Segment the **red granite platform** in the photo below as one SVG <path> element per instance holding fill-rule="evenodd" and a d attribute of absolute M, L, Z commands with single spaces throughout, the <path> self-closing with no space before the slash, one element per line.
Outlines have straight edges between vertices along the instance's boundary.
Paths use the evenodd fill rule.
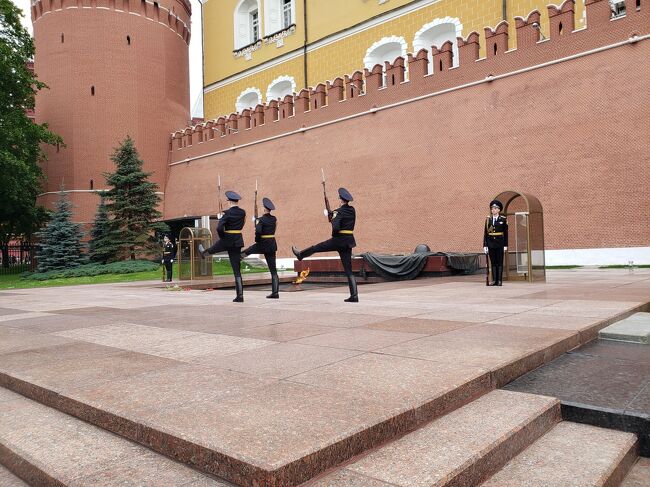
<path fill-rule="evenodd" d="M 346 282 L 344 270 L 339 258 L 310 258 L 300 261 L 294 259 L 294 270 L 298 273 L 309 268 L 310 273 L 307 280 L 315 282 Z M 429 256 L 425 265 L 421 272 L 419 277 L 444 277 L 459 274 L 462 272 L 448 266 L 447 257 L 443 255 L 439 256 L 435 256 Z M 352 268 L 353 272 L 360 280 L 359 282 L 373 283 L 386 281 L 385 279 L 373 272 L 369 265 L 359 255 L 352 258 Z M 486 264 L 484 256 L 479 256 L 481 268 L 484 269 Z"/>

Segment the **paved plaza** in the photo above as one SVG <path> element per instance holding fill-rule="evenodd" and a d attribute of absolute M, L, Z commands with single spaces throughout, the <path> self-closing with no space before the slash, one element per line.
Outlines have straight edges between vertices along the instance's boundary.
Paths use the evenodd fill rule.
<path fill-rule="evenodd" d="M 601 485 L 594 478 L 621 482 L 636 459 L 634 435 L 561 421 L 556 398 L 496 389 L 596 337 L 600 329 L 637 311 L 646 311 L 650 296 L 650 269 L 578 269 L 548 271 L 546 283 L 505 283 L 503 287 L 485 287 L 483 276 L 466 276 L 360 286 L 360 304 L 343 303 L 348 286 L 281 293 L 280 300 L 265 300 L 268 288 L 247 288 L 243 304 L 232 303 L 233 290 L 173 292 L 137 283 L 0 291 L 0 463 L 37 481 L 44 475 L 69 485 L 292 485 L 299 484 L 361 486 L 475 485 L 493 476 L 488 485 L 560 485 L 584 470 L 585 482 L 570 485 Z M 554 468 L 547 451 L 564 452 L 565 470 Z M 526 462 L 536 462 L 539 478 L 524 482 Z M 556 484 L 545 478 L 544 460 L 558 477 Z M 633 473 L 644 477 L 649 465 L 640 461 Z"/>

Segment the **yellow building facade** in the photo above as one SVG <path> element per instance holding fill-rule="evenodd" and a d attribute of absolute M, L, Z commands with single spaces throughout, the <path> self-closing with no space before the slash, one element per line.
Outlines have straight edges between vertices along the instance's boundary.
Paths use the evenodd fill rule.
<path fill-rule="evenodd" d="M 479 32 L 483 43 L 485 26 L 494 27 L 505 18 L 514 32 L 514 17 L 525 17 L 535 8 L 542 14 L 541 31 L 548 36 L 547 0 L 209 0 L 203 4 L 204 92 L 204 114 L 206 119 L 211 119 L 284 96 L 288 94 L 385 61 L 392 61 L 397 57 L 450 40 L 455 44 L 456 37 L 466 37 L 473 31 Z M 585 27 L 584 0 L 576 0 L 576 30 Z M 516 48 L 514 33 L 510 38 L 510 49 Z"/>

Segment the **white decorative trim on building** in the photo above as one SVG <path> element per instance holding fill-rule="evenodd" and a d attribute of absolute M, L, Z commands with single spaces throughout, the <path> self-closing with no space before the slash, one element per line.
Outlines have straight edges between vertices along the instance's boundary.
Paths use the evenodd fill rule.
<path fill-rule="evenodd" d="M 373 52 L 384 46 L 391 44 L 400 44 L 400 56 L 406 58 L 408 47 L 406 40 L 400 36 L 391 36 L 389 37 L 385 37 L 371 45 L 366 52 L 366 54 L 363 60 L 364 66 L 368 69 L 372 69 L 375 65 L 384 61 L 388 61 L 392 63 L 397 56 L 392 59 L 382 59 L 382 61 L 378 61 L 373 56 Z"/>
<path fill-rule="evenodd" d="M 458 49 L 456 37 L 462 37 L 463 26 L 458 18 L 448 16 L 443 18 L 437 18 L 421 27 L 415 34 L 413 42 L 413 53 L 416 54 L 419 50 L 423 48 L 430 52 L 432 47 L 429 42 L 423 39 L 425 34 L 435 28 L 442 25 L 454 25 L 455 31 L 455 35 L 453 39 L 451 39 L 453 46 L 453 66 L 458 66 Z"/>
<path fill-rule="evenodd" d="M 265 0 L 264 5 L 264 36 L 268 37 L 280 31 L 286 30 L 291 25 L 296 23 L 296 9 L 295 0 L 291 0 L 291 19 L 288 25 L 284 25 L 283 0 Z"/>
<path fill-rule="evenodd" d="M 249 18 L 250 12 L 255 9 L 251 8 L 244 12 L 240 11 L 244 3 L 253 2 L 257 5 L 258 19 L 258 41 L 261 41 L 262 36 L 261 34 L 262 30 L 261 15 L 262 10 L 260 4 L 260 0 L 239 0 L 233 11 L 233 20 L 234 50 L 239 51 L 243 48 L 256 42 L 250 35 L 250 25 Z"/>
<path fill-rule="evenodd" d="M 439 2 L 442 0 L 417 0 L 407 5 L 397 8 L 373 18 L 359 25 L 331 35 L 308 46 L 307 53 L 312 52 L 326 46 L 370 29 L 385 22 L 396 19 Z M 208 93 L 214 90 L 222 87 L 286 62 L 303 56 L 303 47 L 260 64 L 228 77 L 212 83 L 204 87 L 204 93 Z"/>
<path fill-rule="evenodd" d="M 283 75 L 278 77 L 271 82 L 267 88 L 266 97 L 267 102 L 274 99 L 277 99 L 278 97 L 273 96 L 272 89 L 280 83 L 285 82 L 291 82 L 291 91 L 293 94 L 296 90 L 296 83 L 294 77 L 285 75 Z"/>
<path fill-rule="evenodd" d="M 262 94 L 260 89 L 253 87 L 249 87 L 241 92 L 236 101 L 236 111 L 240 113 L 243 109 L 250 108 L 255 108 L 257 105 L 262 103 Z M 242 98 L 255 93 L 257 100 L 253 105 L 248 102 L 242 101 Z"/>

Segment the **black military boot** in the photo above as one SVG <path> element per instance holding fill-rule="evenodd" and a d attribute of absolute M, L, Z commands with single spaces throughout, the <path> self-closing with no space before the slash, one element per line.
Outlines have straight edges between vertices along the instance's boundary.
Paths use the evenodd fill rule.
<path fill-rule="evenodd" d="M 503 266 L 499 266 L 497 269 L 497 278 L 496 285 L 498 286 L 502 286 L 502 282 Z"/>
<path fill-rule="evenodd" d="M 354 276 L 350 276 L 352 277 L 348 277 L 348 280 L 350 292 L 350 297 L 344 300 L 346 302 L 358 302 L 358 295 L 357 284 L 355 279 Z"/>
<path fill-rule="evenodd" d="M 497 277 L 498 267 L 493 265 L 491 268 L 491 272 L 492 276 L 491 282 L 487 285 L 490 286 L 496 286 L 497 284 Z"/>
<path fill-rule="evenodd" d="M 244 302 L 243 291 L 243 282 L 242 277 L 235 277 L 236 297 L 233 301 L 234 302 Z"/>
<path fill-rule="evenodd" d="M 272 292 L 271 294 L 266 296 L 266 298 L 273 299 L 278 299 L 279 297 L 279 279 L 278 275 L 272 275 Z"/>
<path fill-rule="evenodd" d="M 296 247 L 292 246 L 292 251 L 298 260 L 302 260 L 302 256 L 301 253 Z"/>

